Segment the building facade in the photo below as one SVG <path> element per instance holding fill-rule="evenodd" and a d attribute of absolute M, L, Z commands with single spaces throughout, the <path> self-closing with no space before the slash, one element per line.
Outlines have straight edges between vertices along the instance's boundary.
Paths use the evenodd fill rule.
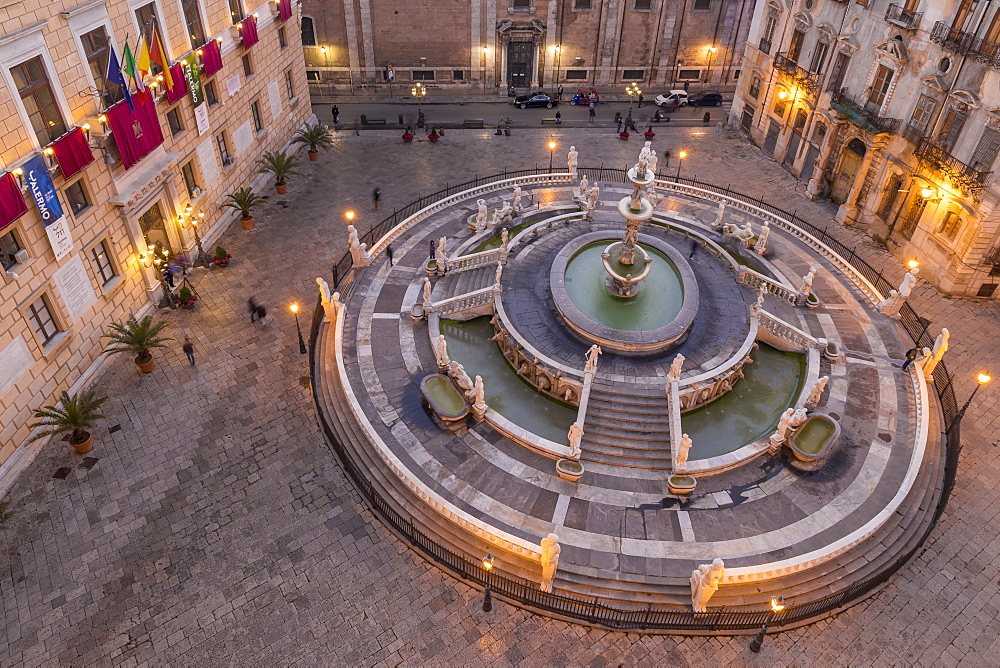
<path fill-rule="evenodd" d="M 948 294 L 987 298 L 1000 297 L 1000 220 L 995 165 L 1000 145 L 1000 7 L 995 3 L 970 0 L 927 0 L 844 2 L 837 0 L 768 0 L 755 12 L 731 118 L 757 145 L 801 179 L 810 198 L 828 197 L 839 206 L 837 221 L 862 224 L 902 260 L 916 259 L 922 263 L 921 275 Z"/>
<path fill-rule="evenodd" d="M 107 325 L 150 310 L 162 297 L 166 282 L 157 263 L 193 261 L 199 240 L 208 252 L 235 214 L 222 206 L 226 194 L 259 178 L 261 152 L 280 148 L 311 114 L 301 47 L 298 11 L 286 0 L 253 6 L 238 0 L 34 0 L 0 2 L 0 112 L 4 128 L 0 148 L 0 465 L 23 456 L 33 409 L 56 402 L 61 391 L 81 386 L 100 360 Z M 153 63 L 142 94 L 131 81 L 130 108 L 120 85 L 107 80 L 111 57 L 121 60 L 126 43 L 136 54 L 140 34 L 162 66 Z"/>
<path fill-rule="evenodd" d="M 508 85 L 522 91 L 528 87 L 609 89 L 637 81 L 653 96 L 684 82 L 710 87 L 731 87 L 739 76 L 743 49 L 755 0 L 497 0 L 412 0 L 404 4 L 387 0 L 347 0 L 340 2 L 305 0 L 303 7 L 303 42 L 310 81 L 328 91 L 371 88 L 389 94 L 405 95 L 411 82 L 486 94 L 506 93 Z"/>

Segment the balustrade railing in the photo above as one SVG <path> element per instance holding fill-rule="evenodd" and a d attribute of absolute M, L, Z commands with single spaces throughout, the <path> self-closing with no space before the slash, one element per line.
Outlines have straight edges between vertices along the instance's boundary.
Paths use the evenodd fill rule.
<path fill-rule="evenodd" d="M 432 312 L 442 316 L 458 314 L 493 302 L 494 296 L 494 290 L 493 285 L 476 291 L 452 297 L 438 302 L 432 303 L 431 308 Z"/>
<path fill-rule="evenodd" d="M 451 258 L 447 262 L 447 271 L 450 273 L 457 273 L 474 269 L 483 266 L 490 265 L 494 265 L 502 259 L 502 251 L 498 248 Z"/>
<path fill-rule="evenodd" d="M 761 310 L 759 317 L 759 324 L 761 328 L 766 330 L 781 340 L 793 345 L 801 349 L 817 348 L 820 344 L 816 338 L 768 312 Z"/>
<path fill-rule="evenodd" d="M 777 53 L 774 58 L 774 67 L 790 78 L 791 78 L 801 87 L 812 93 L 817 90 L 819 83 L 819 74 L 810 72 L 799 66 L 796 62 L 787 57 L 784 53 Z"/>
<path fill-rule="evenodd" d="M 763 288 L 768 293 L 790 303 L 795 304 L 804 296 L 801 293 L 778 282 L 751 269 L 745 268 L 741 268 L 738 275 L 738 281 L 744 284 L 758 289 Z"/>
<path fill-rule="evenodd" d="M 876 111 L 868 109 L 863 105 L 852 98 L 846 88 L 842 88 L 831 95 L 831 106 L 842 116 L 856 125 L 863 127 L 867 125 L 877 133 L 896 134 L 901 123 L 901 119 L 881 117 Z"/>
<path fill-rule="evenodd" d="M 1000 69 L 1000 44 L 983 38 L 977 38 L 974 33 L 958 30 L 941 21 L 935 23 L 934 27 L 931 32 L 930 39 L 939 44 L 945 49 L 959 54 L 968 56 L 979 62 L 984 63 L 995 69 Z"/>
<path fill-rule="evenodd" d="M 898 4 L 890 4 L 885 15 L 885 20 L 889 23 L 905 29 L 917 29 L 923 16 L 923 12 L 916 12 L 908 9 Z"/>
<path fill-rule="evenodd" d="M 921 161 L 939 170 L 945 174 L 962 190 L 972 193 L 978 193 L 985 187 L 992 172 L 979 170 L 974 167 L 963 162 L 955 157 L 946 149 L 936 144 L 928 138 L 923 138 L 915 150 L 915 156 Z"/>

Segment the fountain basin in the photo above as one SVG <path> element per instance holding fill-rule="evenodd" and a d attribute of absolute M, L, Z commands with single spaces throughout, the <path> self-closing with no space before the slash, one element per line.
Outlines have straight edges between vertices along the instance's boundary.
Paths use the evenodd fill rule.
<path fill-rule="evenodd" d="M 812 463 L 821 463 L 825 461 L 839 439 L 841 428 L 837 420 L 826 414 L 817 413 L 810 416 L 799 428 L 788 442 L 790 448 L 797 459 L 803 462 Z"/>
<path fill-rule="evenodd" d="M 431 374 L 421 379 L 420 390 L 424 399 L 441 419 L 447 421 L 455 421 L 463 419 L 469 412 L 469 404 L 449 378 L 441 374 Z"/>
<path fill-rule="evenodd" d="M 620 241 L 604 230 L 582 235 L 564 246 L 555 257 L 549 273 L 550 291 L 557 310 L 568 327 L 584 340 L 618 352 L 650 353 L 666 350 L 684 340 L 695 318 L 699 300 L 698 284 L 694 272 L 682 254 L 665 241 L 645 234 L 639 234 L 639 242 L 647 254 L 653 255 L 656 263 L 643 283 L 642 289 L 636 297 L 620 298 L 610 295 L 603 284 L 607 275 L 599 255 L 608 244 Z M 580 282 L 580 277 L 571 265 L 581 260 L 578 254 L 595 252 L 592 270 L 586 277 L 595 281 L 593 286 Z M 656 283 L 667 277 L 669 271 L 670 284 Z"/>
<path fill-rule="evenodd" d="M 684 474 L 671 474 L 667 479 L 669 493 L 677 495 L 690 494 L 697 487 L 697 480 L 692 476 Z"/>

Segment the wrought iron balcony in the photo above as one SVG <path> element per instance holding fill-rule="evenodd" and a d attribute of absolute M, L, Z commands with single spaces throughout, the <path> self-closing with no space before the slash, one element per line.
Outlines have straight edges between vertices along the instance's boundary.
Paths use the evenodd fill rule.
<path fill-rule="evenodd" d="M 793 80 L 797 86 L 804 88 L 811 93 L 815 93 L 819 84 L 819 75 L 814 73 L 809 72 L 803 68 L 798 66 L 796 62 L 790 59 L 783 53 L 777 53 L 774 58 L 774 67 L 785 75 Z"/>
<path fill-rule="evenodd" d="M 918 144 L 915 154 L 918 160 L 942 172 L 964 191 L 972 193 L 977 193 L 985 187 L 992 171 L 980 171 L 954 157 L 945 149 L 935 144 L 929 138 L 925 138 Z"/>
<path fill-rule="evenodd" d="M 907 140 L 917 146 L 925 139 L 925 130 L 908 124 L 903 129 L 901 135 Z"/>
<path fill-rule="evenodd" d="M 923 16 L 923 12 L 916 12 L 909 10 L 898 4 L 890 4 L 885 15 L 885 21 L 891 24 L 905 29 L 912 30 L 917 29 Z"/>
<path fill-rule="evenodd" d="M 882 117 L 877 112 L 868 109 L 851 98 L 846 88 L 842 88 L 831 96 L 831 107 L 840 115 L 855 125 L 874 134 L 897 134 L 900 123 L 900 119 Z"/>
<path fill-rule="evenodd" d="M 973 33 L 953 29 L 943 22 L 936 22 L 930 37 L 932 41 L 940 44 L 945 49 L 962 55 L 966 55 L 979 62 L 987 64 L 996 69 L 1000 69 L 1000 44 L 980 38 L 976 38 Z"/>

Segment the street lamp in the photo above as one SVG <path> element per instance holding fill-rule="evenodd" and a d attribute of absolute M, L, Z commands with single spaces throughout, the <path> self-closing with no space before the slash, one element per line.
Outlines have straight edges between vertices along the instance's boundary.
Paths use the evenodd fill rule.
<path fill-rule="evenodd" d="M 677 171 L 676 175 L 675 182 L 679 183 L 680 174 L 683 161 L 688 155 L 687 151 L 683 150 L 678 152 L 678 162 Z"/>
<path fill-rule="evenodd" d="M 991 376 L 985 373 L 981 372 L 977 374 L 977 384 L 969 398 L 958 413 L 955 419 L 946 431 L 946 437 L 949 436 L 952 430 L 959 425 L 980 387 L 991 381 Z"/>
<path fill-rule="evenodd" d="M 494 557 L 490 554 L 486 554 L 482 561 L 483 568 L 486 574 L 485 583 L 485 594 L 482 609 L 484 612 L 488 612 L 492 611 L 492 598 L 489 578 L 489 574 L 494 564 Z"/>
<path fill-rule="evenodd" d="M 772 596 L 770 602 L 772 613 L 772 619 L 763 625 L 761 629 L 758 633 L 752 640 L 750 644 L 750 648 L 755 654 L 761 651 L 766 633 L 768 623 L 772 622 L 774 616 L 786 607 L 782 596 Z"/>
<path fill-rule="evenodd" d="M 708 48 L 708 64 L 706 69 L 706 73 L 705 82 L 708 83 L 711 77 L 711 71 L 712 61 L 714 56 L 717 51 L 717 47 L 713 45 Z"/>
<path fill-rule="evenodd" d="M 209 268 L 210 262 L 208 257 L 203 250 L 200 237 L 198 230 L 198 224 L 202 222 L 205 216 L 204 212 L 200 212 L 195 216 L 191 215 L 190 223 L 194 232 L 196 241 L 196 245 L 198 253 L 198 259 L 202 261 L 205 268 Z M 193 264 L 198 265 L 197 261 Z"/>
<path fill-rule="evenodd" d="M 552 171 L 553 163 L 553 152 L 557 144 L 553 141 L 548 141 L 548 147 L 550 151 L 549 173 L 553 172 Z"/>
<path fill-rule="evenodd" d="M 634 98 L 639 96 L 643 92 L 639 89 L 638 85 L 633 83 L 626 86 L 625 90 L 630 99 L 629 116 L 631 116 L 632 106 Z"/>
<path fill-rule="evenodd" d="M 421 105 L 423 96 L 426 96 L 426 87 L 421 83 L 416 83 L 411 89 L 411 96 L 418 100 L 418 127 L 423 127 Z"/>
<path fill-rule="evenodd" d="M 355 212 L 352 210 L 347 210 L 344 215 L 349 225 L 352 224 L 355 217 Z"/>
<path fill-rule="evenodd" d="M 910 259 L 912 260 L 907 261 L 907 267 L 912 270 L 918 267 L 920 263 L 916 260 L 914 259 Z"/>
<path fill-rule="evenodd" d="M 298 338 L 298 341 L 300 354 L 306 354 L 307 350 L 303 339 L 299 323 L 298 317 L 299 305 L 296 303 L 291 303 L 290 308 L 295 317 L 295 320 Z"/>

